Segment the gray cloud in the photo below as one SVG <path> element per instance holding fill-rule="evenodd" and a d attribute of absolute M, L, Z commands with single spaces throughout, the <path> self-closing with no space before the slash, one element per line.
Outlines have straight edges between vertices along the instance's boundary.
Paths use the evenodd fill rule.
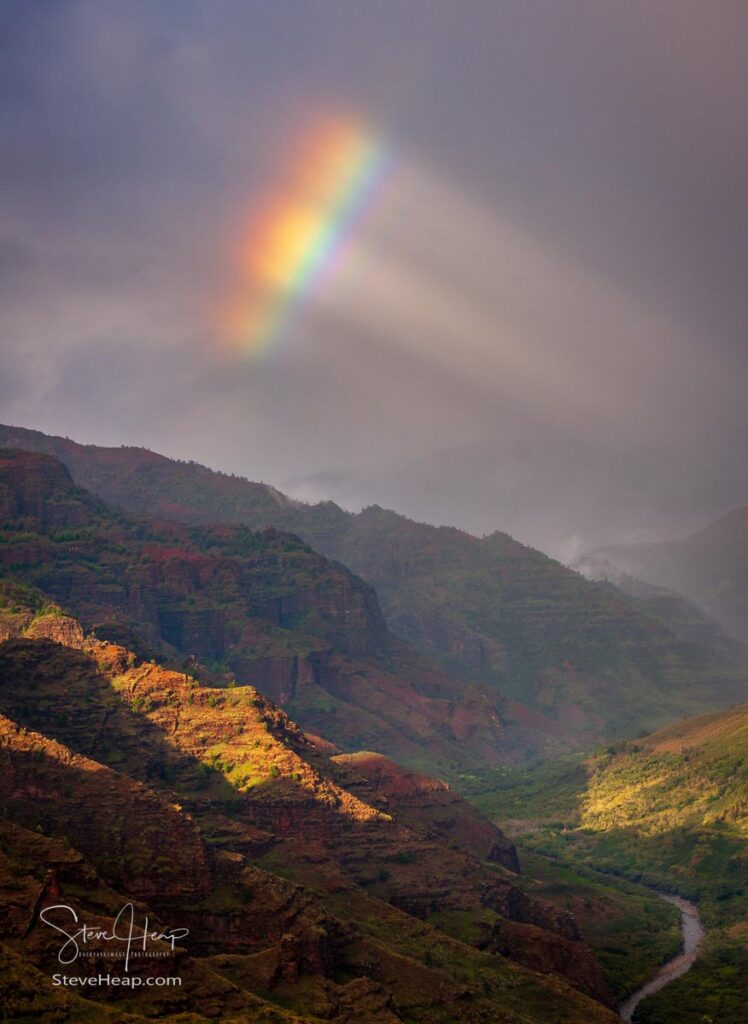
<path fill-rule="evenodd" d="M 5 420 L 103 443 L 136 443 L 286 486 L 303 497 L 333 497 L 350 506 L 378 500 L 424 520 L 452 522 L 481 532 L 501 528 L 561 554 L 621 535 L 678 531 L 748 498 L 744 463 L 748 225 L 744 194 L 748 171 L 748 73 L 743 52 L 748 14 L 739 0 L 646 2 L 418 0 L 396 5 L 308 0 L 300 3 L 71 0 L 57 5 L 25 0 L 6 4 L 0 63 L 0 291 L 0 413 Z M 391 188 L 342 275 L 297 309 L 279 344 L 260 360 L 226 359 L 216 342 L 216 307 L 229 286 L 240 226 L 270 183 L 296 126 L 324 106 L 350 106 L 392 138 L 399 161 Z"/>

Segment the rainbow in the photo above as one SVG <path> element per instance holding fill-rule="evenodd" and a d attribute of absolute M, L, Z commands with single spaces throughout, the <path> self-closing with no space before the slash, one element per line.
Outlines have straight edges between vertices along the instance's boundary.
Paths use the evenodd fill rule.
<path fill-rule="evenodd" d="M 238 294 L 231 299 L 226 319 L 227 333 L 232 349 L 255 356 L 265 352 L 279 338 L 300 301 L 316 292 L 340 263 L 355 232 L 360 229 L 392 161 L 388 148 L 354 118 L 328 117 L 317 119 L 293 153 L 286 174 L 280 177 L 284 185 L 255 204 L 250 223 L 240 245 Z"/>

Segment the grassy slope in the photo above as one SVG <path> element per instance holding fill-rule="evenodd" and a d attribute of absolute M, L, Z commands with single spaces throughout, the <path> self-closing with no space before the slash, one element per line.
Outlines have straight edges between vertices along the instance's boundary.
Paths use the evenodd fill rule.
<path fill-rule="evenodd" d="M 577 758 L 526 771 L 502 769 L 464 780 L 463 788 L 485 812 L 519 832 L 521 845 L 567 869 L 578 872 L 595 869 L 679 893 L 697 901 L 708 932 L 704 952 L 687 976 L 640 1005 L 639 1018 L 649 1024 L 707 1024 L 710 1018 L 723 1024 L 743 1024 L 748 982 L 748 704 L 730 710 L 686 720 L 634 743 L 618 744 L 587 759 Z M 605 944 L 588 930 L 585 937 L 605 956 Z M 639 945 L 632 919 L 629 947 Z M 650 946 L 654 963 L 662 936 Z M 632 958 L 625 968 L 633 982 Z"/>

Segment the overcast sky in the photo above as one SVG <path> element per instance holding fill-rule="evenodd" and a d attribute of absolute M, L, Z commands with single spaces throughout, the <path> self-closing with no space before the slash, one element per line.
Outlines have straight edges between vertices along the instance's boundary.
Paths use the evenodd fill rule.
<path fill-rule="evenodd" d="M 102 444 L 136 444 L 266 481 L 309 500 L 330 497 L 353 509 L 376 502 L 418 518 L 484 532 L 500 528 L 566 559 L 600 541 L 676 533 L 748 500 L 745 454 L 748 296 L 748 5 L 742 0 L 342 0 L 4 1 L 0 34 L 0 420 Z M 345 111 L 364 127 L 390 168 L 336 273 L 297 303 L 264 352 L 226 351 L 219 309 L 236 282 L 237 253 L 246 228 L 314 118 Z"/>

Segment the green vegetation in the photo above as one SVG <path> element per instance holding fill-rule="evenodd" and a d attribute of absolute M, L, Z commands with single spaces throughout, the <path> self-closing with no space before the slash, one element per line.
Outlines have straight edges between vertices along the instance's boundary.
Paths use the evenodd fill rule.
<path fill-rule="evenodd" d="M 505 693 L 562 722 L 565 736 L 578 746 L 598 740 L 636 735 L 677 718 L 723 704 L 725 700 L 744 692 L 745 664 L 741 656 L 717 648 L 708 640 L 682 639 L 659 618 L 643 613 L 631 598 L 612 587 L 593 583 L 551 559 L 499 532 L 479 539 L 456 529 L 419 524 L 376 506 L 342 518 L 331 532 L 327 509 L 323 528 L 319 529 L 313 508 L 286 512 L 299 520 L 293 525 L 314 547 L 343 562 L 375 586 L 387 621 L 395 633 L 406 638 L 463 677 L 492 683 Z"/>
<path fill-rule="evenodd" d="M 456 530 L 431 528 L 375 507 L 354 517 L 333 506 L 298 507 L 262 486 L 216 476 L 205 469 L 140 454 L 134 462 L 96 480 L 131 507 L 188 521 L 188 525 L 131 518 L 73 486 L 58 462 L 38 460 L 31 469 L 48 474 L 33 503 L 4 527 L 11 558 L 0 584 L 0 607 L 10 615 L 55 615 L 67 606 L 103 639 L 159 647 L 147 657 L 170 660 L 203 681 L 216 674 L 223 689 L 203 700 L 198 689 L 186 695 L 186 706 L 222 714 L 236 697 L 228 687 L 237 677 L 272 686 L 315 731 L 348 747 L 396 746 L 412 764 L 448 766 L 453 775 L 479 759 L 457 761 L 467 743 L 450 744 L 448 719 L 436 716 L 437 703 L 453 707 L 467 694 L 479 710 L 467 726 L 484 729 L 492 685 L 522 698 L 556 722 L 552 731 L 574 745 L 626 735 L 741 691 L 745 680 L 728 653 L 696 638 L 693 624 L 675 629 L 611 586 L 593 584 L 501 533 L 480 540 Z M 708 716 L 644 739 L 614 743 L 591 754 L 536 766 L 462 774 L 462 789 L 496 820 L 508 823 L 523 848 L 526 889 L 572 911 L 603 961 L 612 989 L 620 996 L 636 987 L 654 964 L 671 956 L 677 943 L 674 912 L 633 882 L 655 885 L 698 899 L 710 936 L 703 961 L 678 986 L 726 1024 L 745 988 L 743 923 L 748 913 L 746 842 L 746 710 Z M 301 778 L 283 762 L 259 765 L 272 733 L 265 743 L 254 737 L 246 746 L 258 755 L 240 764 L 222 744 L 188 771 L 166 761 L 152 766 L 153 784 L 217 799 L 226 819 L 241 818 L 244 801 L 295 798 Z M 372 590 L 342 566 L 329 563 L 298 538 L 269 529 L 204 525 L 206 515 L 266 522 L 269 509 L 275 523 L 290 528 L 377 584 L 390 624 L 463 678 L 451 680 L 403 649 L 387 633 Z M 441 965 L 464 956 L 467 984 L 497 984 L 490 957 L 480 968 L 444 936 L 442 949 L 415 933 L 420 964 Z M 366 900 L 381 895 L 409 862 L 398 854 L 368 866 Z M 474 943 L 491 923 L 484 917 L 444 911 L 443 933 Z M 679 1024 L 662 995 L 640 1007 L 649 1024 Z M 356 911 L 356 923 L 378 942 L 392 925 L 378 900 L 377 922 Z M 526 708 L 507 704 L 500 729 L 535 728 Z M 92 699 L 89 692 L 55 709 L 60 729 Z M 137 695 L 129 706 L 136 719 L 153 709 L 149 697 Z M 402 701 L 413 672 L 417 702 Z M 34 701 L 33 714 L 48 715 L 43 695 Z M 102 748 L 101 754 L 122 765 L 121 753 Z M 330 670 L 331 690 L 324 689 L 322 668 Z M 92 464 L 77 451 L 78 467 Z"/>
<path fill-rule="evenodd" d="M 579 796 L 586 786 L 589 774 L 588 756 L 581 754 L 556 761 L 539 762 L 532 766 L 523 767 L 501 766 L 478 773 L 465 773 L 460 776 L 459 787 L 462 793 L 467 796 L 488 816 L 495 820 L 519 820 L 528 824 L 537 819 L 545 823 L 549 818 L 556 819 L 560 828 L 578 820 Z"/>

